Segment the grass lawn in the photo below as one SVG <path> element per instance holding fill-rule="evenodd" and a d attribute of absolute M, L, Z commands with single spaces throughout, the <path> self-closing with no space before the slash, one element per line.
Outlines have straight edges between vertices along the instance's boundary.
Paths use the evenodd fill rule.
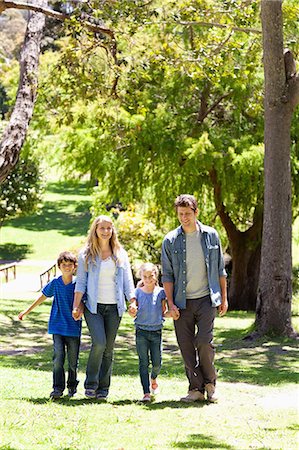
<path fill-rule="evenodd" d="M 91 202 L 90 194 L 86 183 L 76 183 L 66 182 L 53 183 L 48 184 L 44 197 L 42 209 L 39 213 L 31 216 L 13 219 L 5 223 L 1 230 L 0 259 L 7 260 L 19 260 L 23 259 L 38 260 L 56 260 L 59 253 L 64 250 L 79 250 L 86 237 L 90 218 L 89 209 Z"/>
<path fill-rule="evenodd" d="M 160 392 L 149 406 L 137 402 L 143 396 L 138 373 L 138 360 L 136 355 L 132 319 L 125 313 L 117 336 L 113 378 L 108 403 L 103 403 L 85 399 L 83 386 L 89 346 L 89 337 L 84 323 L 81 350 L 78 394 L 72 400 L 65 397 L 56 402 L 48 401 L 52 385 L 52 341 L 46 330 L 51 301 L 46 301 L 21 322 L 17 320 L 17 314 L 37 298 L 38 292 L 26 289 L 24 282 L 36 269 L 29 265 L 16 268 L 25 276 L 17 277 L 17 289 L 10 290 L 3 285 L 0 313 L 0 449 L 91 450 L 199 449 L 273 449 L 298 450 L 298 422 L 299 404 L 298 381 L 298 349 L 295 341 L 284 339 L 264 339 L 252 343 L 242 340 L 253 324 L 255 314 L 242 312 L 230 312 L 223 318 L 217 318 L 215 327 L 216 365 L 218 372 L 218 385 L 219 402 L 215 404 L 202 403 L 184 404 L 178 400 L 187 393 L 187 383 L 171 320 L 166 321 L 163 334 L 164 338 L 163 365 L 159 378 Z M 86 184 L 49 183 L 41 214 L 12 220 L 1 229 L 0 259 L 37 261 L 55 260 L 61 250 L 78 250 L 85 239 L 89 223 L 90 196 Z M 293 240 L 294 265 L 299 265 L 299 220 L 294 225 Z M 299 329 L 298 315 L 293 316 L 293 326 Z"/>
<path fill-rule="evenodd" d="M 138 372 L 138 362 L 135 350 L 132 319 L 126 313 L 122 321 L 116 343 L 114 371 L 108 403 L 103 403 L 85 399 L 83 385 L 89 345 L 89 337 L 84 323 L 80 366 L 78 394 L 73 399 L 64 398 L 55 402 L 49 401 L 52 379 L 51 366 L 52 346 L 51 337 L 46 333 L 47 321 L 51 302 L 47 301 L 31 313 L 24 322 L 17 321 L 17 313 L 28 305 L 28 299 L 2 299 L 0 318 L 0 375 L 1 379 L 0 394 L 0 448 L 11 449 L 167 449 L 281 449 L 294 450 L 298 448 L 298 391 L 297 387 L 298 353 L 295 342 L 288 340 L 263 340 L 253 343 L 245 343 L 242 339 L 252 324 L 254 317 L 251 313 L 232 312 L 223 318 L 217 318 L 215 330 L 216 364 L 219 375 L 218 387 L 219 399 L 217 404 L 200 403 L 183 405 L 178 399 L 186 394 L 187 384 L 171 321 L 167 320 L 164 329 L 163 367 L 160 377 L 160 392 L 153 403 L 146 405 L 138 403 L 142 393 Z"/>

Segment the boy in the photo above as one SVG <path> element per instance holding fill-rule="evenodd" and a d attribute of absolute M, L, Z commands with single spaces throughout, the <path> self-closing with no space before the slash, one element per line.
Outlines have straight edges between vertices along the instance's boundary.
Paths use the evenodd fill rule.
<path fill-rule="evenodd" d="M 57 263 L 62 275 L 50 281 L 42 290 L 42 295 L 25 310 L 17 316 L 20 320 L 49 297 L 54 297 L 52 305 L 48 327 L 48 333 L 53 335 L 53 390 L 49 397 L 54 400 L 62 397 L 65 386 L 65 377 L 64 364 L 66 351 L 68 360 L 68 378 L 67 382 L 68 392 L 68 396 L 71 397 L 76 393 L 78 384 L 77 375 L 80 341 L 82 320 L 76 321 L 72 318 L 72 312 L 75 284 L 74 272 L 77 266 L 77 260 L 76 256 L 66 251 L 61 253 L 58 257 Z"/>

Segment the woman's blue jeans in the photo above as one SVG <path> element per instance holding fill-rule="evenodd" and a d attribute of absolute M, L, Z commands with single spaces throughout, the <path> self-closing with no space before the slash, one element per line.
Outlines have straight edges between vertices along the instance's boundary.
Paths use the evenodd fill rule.
<path fill-rule="evenodd" d="M 84 313 L 85 319 L 88 327 L 92 342 L 87 365 L 86 374 L 86 379 L 84 385 L 85 389 L 91 389 L 96 390 L 96 393 L 106 396 L 108 395 L 111 379 L 113 360 L 113 354 L 115 341 L 121 318 L 119 316 L 116 304 L 109 305 L 103 304 L 97 304 L 97 314 L 92 314 L 86 307 Z"/>
<path fill-rule="evenodd" d="M 75 390 L 79 382 L 77 379 L 77 374 L 79 354 L 80 342 L 80 337 L 66 336 L 59 335 L 57 334 L 53 334 L 53 346 L 54 344 L 53 353 L 53 388 L 63 392 L 65 388 L 65 372 L 64 367 L 65 357 L 67 353 L 68 367 L 68 372 L 67 387 L 70 389 Z"/>
<path fill-rule="evenodd" d="M 139 359 L 139 368 L 140 378 L 143 389 L 144 394 L 150 393 L 149 367 L 150 359 L 152 364 L 151 375 L 151 379 L 156 379 L 160 372 L 162 363 L 162 330 L 154 331 L 143 330 L 136 328 L 136 347 Z"/>

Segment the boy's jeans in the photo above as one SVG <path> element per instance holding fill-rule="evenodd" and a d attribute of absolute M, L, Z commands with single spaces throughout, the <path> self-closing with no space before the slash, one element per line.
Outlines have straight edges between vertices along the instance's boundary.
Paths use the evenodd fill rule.
<path fill-rule="evenodd" d="M 149 362 L 150 364 L 149 355 L 150 355 L 152 365 L 151 376 L 152 380 L 156 378 L 160 372 L 162 363 L 162 330 L 152 331 L 144 330 L 136 328 L 136 347 L 139 358 L 139 370 L 141 382 L 143 389 L 144 394 L 150 393 L 149 372 Z"/>
<path fill-rule="evenodd" d="M 77 379 L 77 374 L 79 354 L 80 342 L 80 337 L 66 336 L 59 335 L 57 334 L 53 334 L 53 342 L 54 346 L 53 359 L 53 389 L 59 390 L 63 392 L 65 388 L 65 374 L 64 365 L 66 353 L 67 353 L 68 367 L 68 371 L 67 388 L 75 390 L 79 382 Z"/>
<path fill-rule="evenodd" d="M 110 385 L 113 361 L 113 353 L 115 341 L 121 318 L 118 316 L 117 304 L 97 304 L 97 314 L 92 314 L 86 307 L 84 313 L 85 319 L 89 329 L 90 335 L 92 340 L 92 344 L 88 360 L 86 372 L 85 389 L 93 389 L 97 391 L 97 393 L 107 396 Z"/>

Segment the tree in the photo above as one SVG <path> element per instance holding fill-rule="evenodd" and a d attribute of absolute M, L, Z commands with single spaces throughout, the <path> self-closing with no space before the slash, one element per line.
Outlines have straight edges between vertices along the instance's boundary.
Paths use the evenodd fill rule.
<path fill-rule="evenodd" d="M 1 184 L 0 205 L 0 229 L 6 219 L 33 213 L 41 200 L 41 195 L 43 191 L 42 182 L 39 169 L 39 166 L 35 160 L 27 157 L 21 159 L 7 177 L 5 181 Z"/>
<path fill-rule="evenodd" d="M 283 31 L 282 0 L 262 0 L 261 7 L 261 15 L 263 34 L 265 89 L 265 158 L 264 162 L 265 176 L 264 205 L 264 218 L 261 263 L 257 307 L 256 312 L 256 335 L 272 332 L 280 335 L 291 336 L 295 334 L 291 324 L 292 276 L 291 239 L 292 211 L 292 198 L 290 152 L 290 130 L 293 113 L 299 102 L 299 77 L 296 73 L 296 67 L 292 53 L 288 50 L 283 51 Z"/>
<path fill-rule="evenodd" d="M 243 0 L 208 1 L 204 0 L 171 2 L 166 1 L 162 8 L 155 2 L 130 2 L 114 0 L 105 4 L 100 13 L 94 8 L 94 16 L 101 14 L 118 32 L 121 51 L 117 55 L 113 31 L 107 30 L 108 41 L 100 41 L 102 48 L 112 48 L 114 58 L 115 82 L 110 86 L 114 97 L 108 99 L 98 94 L 98 89 L 88 85 L 88 79 L 95 80 L 90 74 L 97 64 L 86 67 L 83 60 L 92 46 L 79 52 L 77 60 L 73 58 L 75 45 L 66 56 L 68 76 L 64 70 L 62 78 L 66 80 L 63 95 L 56 95 L 61 101 L 56 129 L 52 129 L 53 134 L 60 133 L 64 149 L 63 157 L 79 173 L 91 173 L 109 186 L 111 201 L 115 198 L 128 201 L 155 201 L 159 208 L 157 220 L 161 222 L 169 211 L 175 194 L 184 191 L 194 192 L 202 201 L 201 217 L 216 217 L 215 208 L 227 233 L 234 262 L 230 290 L 230 303 L 236 309 L 254 309 L 259 269 L 262 222 L 262 122 L 260 60 L 260 32 L 258 28 L 258 2 Z M 71 18 L 75 37 L 78 23 Z M 134 34 L 134 45 L 126 38 Z M 88 2 L 88 5 L 99 6 L 99 2 Z M 61 123 L 68 132 L 63 134 Z M 71 158 L 67 157 L 67 149 L 71 154 Z M 47 97 L 48 105 L 53 100 Z"/>
<path fill-rule="evenodd" d="M 38 78 L 38 70 L 40 45 L 45 19 L 44 15 L 39 13 L 33 13 L 29 18 L 27 26 L 25 41 L 21 52 L 20 65 L 20 76 L 19 87 L 14 108 L 7 126 L 4 131 L 0 145 L 0 182 L 4 180 L 18 161 L 20 151 L 22 147 L 26 137 L 28 126 L 32 116 L 34 104 L 37 92 Z M 7 7 L 6 2 L 0 1 L 0 13 Z M 37 5 L 47 5 L 47 0 L 37 0 Z"/>
<path fill-rule="evenodd" d="M 212 14 L 205 2 L 197 2 L 203 8 L 194 21 L 194 10 L 172 4 L 162 13 L 157 11 L 150 23 L 134 34 L 134 48 L 127 53 L 128 44 L 120 39 L 123 58 L 128 61 L 119 81 L 118 99 L 108 101 L 86 98 L 65 112 L 65 122 L 69 128 L 64 140 L 64 154 L 72 155 L 72 159 L 64 157 L 70 169 L 81 173 L 85 170 L 109 186 L 110 193 L 125 202 L 151 200 L 160 208 L 158 219 L 161 224 L 167 215 L 174 217 L 172 209 L 173 198 L 178 192 L 188 191 L 197 194 L 202 205 L 200 213 L 202 220 L 215 218 L 215 207 L 228 236 L 230 251 L 234 261 L 229 294 L 231 308 L 249 310 L 255 308 L 259 268 L 262 221 L 262 148 L 262 112 L 260 103 L 262 83 L 259 79 L 260 41 L 258 32 L 240 37 L 242 14 L 236 9 L 232 18 L 231 11 L 227 14 L 229 25 L 236 30 L 202 28 L 200 17 L 206 11 Z M 257 21 L 257 10 L 250 5 L 246 11 L 247 24 Z M 166 19 L 167 27 L 163 30 L 160 25 L 162 18 Z M 147 47 L 150 38 L 151 50 Z"/>
<path fill-rule="evenodd" d="M 78 58 L 68 61 L 69 77 L 63 71 L 63 76 L 67 81 L 53 100 L 47 96 L 47 101 L 58 114 L 58 127 L 51 130 L 56 142 L 59 136 L 63 152 L 59 156 L 60 161 L 65 161 L 69 171 L 90 174 L 108 186 L 112 201 L 117 198 L 124 202 L 141 201 L 153 202 L 160 207 L 156 220 L 162 223 L 168 215 L 174 217 L 172 209 L 173 198 L 178 192 L 187 191 L 195 193 L 200 199 L 202 220 L 215 221 L 217 214 L 227 234 L 233 265 L 229 288 L 231 309 L 255 310 L 259 271 L 263 214 L 263 148 L 263 133 L 261 41 L 257 24 L 259 13 L 258 2 L 245 2 L 242 9 L 236 8 L 234 2 L 214 2 L 215 8 L 210 9 L 210 2 L 201 1 L 170 4 L 162 10 L 157 9 L 139 29 L 134 31 L 134 47 L 119 35 L 119 42 L 125 64 L 119 67 L 121 74 L 116 98 L 105 98 L 102 90 L 94 83 L 101 78 L 93 75 L 97 62 L 92 60 L 93 73 L 87 71 L 88 63 L 82 42 L 76 44 Z M 130 34 L 133 15 L 121 24 L 126 37 Z M 227 22 L 217 27 L 218 7 Z M 51 78 L 50 87 L 57 87 L 57 71 L 55 80 Z M 210 18 L 210 24 L 201 20 L 208 14 Z M 74 84 L 73 80 L 80 78 L 83 82 Z M 212 24 L 215 29 L 205 27 Z M 195 13 L 194 4 L 199 7 Z"/>
<path fill-rule="evenodd" d="M 0 182 L 4 180 L 12 169 L 17 163 L 21 149 L 25 140 L 30 120 L 31 120 L 37 92 L 38 80 L 38 74 L 40 47 L 45 21 L 45 16 L 52 17 L 58 20 L 63 21 L 70 19 L 71 14 L 57 12 L 51 9 L 47 8 L 48 0 L 36 0 L 34 4 L 4 0 L 0 0 L 0 14 L 7 9 L 12 8 L 34 11 L 29 16 L 25 37 L 24 44 L 22 48 L 20 62 L 20 75 L 19 86 L 14 108 L 11 114 L 9 122 L 3 134 L 0 144 Z M 109 47 L 114 58 L 116 58 L 116 43 L 113 31 L 101 24 L 93 23 L 89 21 L 89 16 L 82 19 L 86 28 L 92 32 L 98 32 L 110 37 Z"/>

